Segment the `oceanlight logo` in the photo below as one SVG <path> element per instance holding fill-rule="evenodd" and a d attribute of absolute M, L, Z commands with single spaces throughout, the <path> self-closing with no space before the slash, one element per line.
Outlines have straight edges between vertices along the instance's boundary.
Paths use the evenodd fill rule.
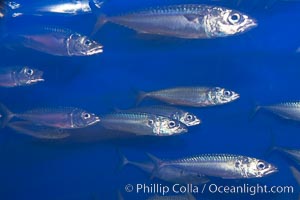
<path fill-rule="evenodd" d="M 280 193 L 290 194 L 294 192 L 294 190 L 293 186 L 270 186 L 257 184 L 255 185 L 244 184 L 239 186 L 227 186 L 212 184 L 210 184 L 208 188 L 209 193 L 229 194 L 248 194 L 252 196 L 258 194 L 282 194 Z"/>
<path fill-rule="evenodd" d="M 257 184 L 255 185 L 251 185 L 247 184 L 230 186 L 220 185 L 215 184 L 211 183 L 212 184 L 205 184 L 198 186 L 199 185 L 188 184 L 184 185 L 178 184 L 171 185 L 155 184 L 135 184 L 137 185 L 127 184 L 125 187 L 125 191 L 129 193 L 144 194 L 158 194 L 164 196 L 168 194 L 203 194 L 207 193 L 212 194 L 247 194 L 252 196 L 259 194 L 291 194 L 295 192 L 293 186 L 270 186 Z"/>

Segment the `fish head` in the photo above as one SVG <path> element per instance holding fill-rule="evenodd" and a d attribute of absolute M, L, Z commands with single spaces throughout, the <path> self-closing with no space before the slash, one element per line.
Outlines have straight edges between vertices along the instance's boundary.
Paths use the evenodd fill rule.
<path fill-rule="evenodd" d="M 75 33 L 70 36 L 68 40 L 68 54 L 71 56 L 88 56 L 101 53 L 103 52 L 103 46 L 97 42 L 88 38 L 88 37 Z"/>
<path fill-rule="evenodd" d="M 224 37 L 228 36 L 242 33 L 247 31 L 257 26 L 257 24 L 256 20 L 252 18 L 247 15 L 237 11 L 225 8 L 215 8 L 208 18 L 207 19 L 207 30 L 208 34 L 212 37 Z"/>
<path fill-rule="evenodd" d="M 212 102 L 216 105 L 218 105 L 228 103 L 233 101 L 239 98 L 239 94 L 233 91 L 228 90 L 224 88 L 216 87 L 214 88 L 212 88 L 210 92 L 208 92 L 209 97 Z"/>
<path fill-rule="evenodd" d="M 31 68 L 26 66 L 17 71 L 15 75 L 15 79 L 18 85 L 28 85 L 39 82 L 44 81 L 43 77 L 42 79 L 43 73 L 43 72 L 37 69 Z"/>
<path fill-rule="evenodd" d="M 187 126 L 193 126 L 197 125 L 201 123 L 201 122 L 202 121 L 193 114 L 188 112 L 186 112 L 181 116 L 180 117 L 180 122 L 181 122 Z"/>
<path fill-rule="evenodd" d="M 93 125 L 94 124 L 100 122 L 100 118 L 93 113 L 88 112 L 83 110 L 77 109 L 75 109 L 72 114 L 74 126 L 78 128 L 82 128 Z"/>
<path fill-rule="evenodd" d="M 167 136 L 174 135 L 178 134 L 185 133 L 188 131 L 186 126 L 182 123 L 178 121 L 165 117 L 157 117 L 157 119 L 155 120 L 153 128 L 153 132 L 157 134 L 159 136 Z"/>
<path fill-rule="evenodd" d="M 265 161 L 259 159 L 246 157 L 244 157 L 235 163 L 235 167 L 239 168 L 242 172 L 244 177 L 247 178 L 256 178 L 263 177 L 276 172 L 278 171 L 276 167 L 273 165 Z"/>

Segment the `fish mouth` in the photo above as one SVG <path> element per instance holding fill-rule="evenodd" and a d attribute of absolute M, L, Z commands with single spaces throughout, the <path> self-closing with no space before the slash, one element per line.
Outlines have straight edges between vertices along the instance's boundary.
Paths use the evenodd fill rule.
<path fill-rule="evenodd" d="M 88 123 L 87 122 L 87 126 L 90 126 L 100 122 L 101 121 L 99 117 L 95 117 L 94 120 Z"/>
<path fill-rule="evenodd" d="M 91 55 L 98 54 L 103 52 L 103 46 L 101 45 L 99 45 L 87 51 L 86 55 Z"/>
<path fill-rule="evenodd" d="M 45 79 L 41 78 L 36 78 L 38 79 L 31 80 L 30 83 L 34 83 L 41 82 L 45 81 Z"/>
<path fill-rule="evenodd" d="M 240 96 L 238 93 L 234 93 L 231 98 L 232 100 L 232 101 L 237 99 L 241 97 Z"/>
<path fill-rule="evenodd" d="M 254 19 L 248 19 L 245 25 L 246 29 L 251 29 L 257 27 L 258 25 L 257 21 Z"/>
<path fill-rule="evenodd" d="M 97 123 L 101 121 L 99 117 L 95 117 L 95 120 L 91 123 L 93 124 Z"/>
<path fill-rule="evenodd" d="M 191 122 L 186 124 L 186 126 L 193 126 L 197 125 L 201 123 L 201 120 L 199 119 L 195 119 L 195 120 Z"/>
<path fill-rule="evenodd" d="M 271 169 L 265 172 L 265 175 L 267 175 L 278 172 L 279 171 L 277 167 L 271 167 Z"/>
<path fill-rule="evenodd" d="M 258 24 L 256 20 L 254 19 L 249 19 L 247 16 L 246 22 L 237 29 L 237 32 L 240 33 L 247 31 L 258 26 Z"/>

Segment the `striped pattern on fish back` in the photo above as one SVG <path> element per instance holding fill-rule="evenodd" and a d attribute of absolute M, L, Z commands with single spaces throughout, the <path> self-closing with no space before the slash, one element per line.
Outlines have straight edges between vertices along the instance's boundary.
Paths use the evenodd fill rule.
<path fill-rule="evenodd" d="M 170 162 L 175 163 L 190 163 L 207 162 L 223 162 L 232 161 L 238 159 L 243 158 L 243 156 L 231 154 L 205 154 L 203 155 L 190 157 L 176 160 L 168 161 L 170 164 Z"/>
<path fill-rule="evenodd" d="M 285 107 L 296 108 L 300 108 L 300 101 L 295 101 L 297 102 L 286 102 L 275 105 L 275 106 L 280 107 Z"/>
<path fill-rule="evenodd" d="M 186 98 L 197 97 L 201 94 L 205 93 L 210 89 L 206 87 L 182 87 L 178 88 L 175 88 L 163 90 L 151 92 L 147 94 L 150 96 L 163 96 L 171 98 L 179 98 L 181 99 Z"/>
<path fill-rule="evenodd" d="M 114 113 L 108 114 L 103 117 L 103 120 L 108 119 L 117 119 L 138 120 L 142 120 L 152 118 L 154 118 L 154 115 L 138 112 L 118 112 Z"/>
<path fill-rule="evenodd" d="M 24 112 L 24 114 L 39 114 L 46 113 L 44 114 L 49 113 L 71 113 L 76 110 L 83 112 L 84 110 L 78 108 L 70 107 L 59 107 L 57 108 L 42 108 L 34 109 Z"/>
<path fill-rule="evenodd" d="M 203 12 L 206 12 L 211 9 L 213 9 L 213 6 L 204 5 L 198 4 L 187 4 L 185 5 L 174 5 L 168 6 L 154 7 L 147 9 L 141 10 L 131 14 L 139 14 L 156 15 L 163 14 L 161 15 L 174 14 L 183 14 L 181 15 L 188 14 L 206 14 Z"/>

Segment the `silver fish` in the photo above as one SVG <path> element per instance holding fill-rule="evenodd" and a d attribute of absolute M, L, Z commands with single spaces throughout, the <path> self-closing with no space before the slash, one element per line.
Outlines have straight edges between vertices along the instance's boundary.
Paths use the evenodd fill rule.
<path fill-rule="evenodd" d="M 186 193 L 188 194 L 177 195 L 163 196 L 155 195 L 149 198 L 146 199 L 149 200 L 196 200 L 196 198 L 190 193 Z"/>
<path fill-rule="evenodd" d="M 255 112 L 255 114 L 258 110 L 263 109 L 270 111 L 279 116 L 285 119 L 300 121 L 300 102 L 298 101 L 294 102 L 287 102 L 273 105 L 263 106 L 257 106 Z"/>
<path fill-rule="evenodd" d="M 37 16 L 52 15 L 58 14 L 66 16 L 80 15 L 93 13 L 93 10 L 100 9 L 103 2 L 96 0 L 59 0 L 54 2 L 48 1 L 49 2 L 41 1 L 37 1 L 27 2 L 23 4 L 19 2 L 15 1 L 9 1 L 5 3 L 7 8 L 7 13 L 12 17 L 16 17 L 24 15 L 33 15 Z"/>
<path fill-rule="evenodd" d="M 41 77 L 43 76 L 43 72 L 37 69 L 32 68 L 25 66 L 23 67 L 12 67 L 0 68 L 0 87 L 10 87 L 25 86 L 40 82 L 45 80 Z"/>
<path fill-rule="evenodd" d="M 21 113 L 13 113 L 6 108 L 3 104 L 0 104 L 0 118 L 3 127 L 14 117 L 28 121 L 29 121 L 37 125 L 41 125 L 59 128 L 66 129 L 70 129 L 83 128 L 94 124 L 100 121 L 99 117 L 94 114 L 78 108 L 65 108 L 43 109 L 36 109 Z"/>
<path fill-rule="evenodd" d="M 164 116 L 175 120 L 179 121 L 187 126 L 193 126 L 197 125 L 201 123 L 201 121 L 197 116 L 192 113 L 189 112 L 175 107 L 159 105 L 156 105 L 154 106 L 140 107 L 128 109 L 127 112 L 131 111 L 136 112 L 141 112 L 158 115 Z"/>
<path fill-rule="evenodd" d="M 36 138 L 43 139 L 61 139 L 69 137 L 70 135 L 69 131 L 68 131 L 65 129 L 63 129 L 52 127 L 37 125 L 33 124 L 32 122 L 22 121 L 17 121 L 13 122 L 10 122 L 7 126 L 12 129 L 22 134 L 28 135 Z"/>
<path fill-rule="evenodd" d="M 274 166 L 262 160 L 245 156 L 238 155 L 224 154 L 207 154 L 175 160 L 163 161 L 151 155 L 149 155 L 153 160 L 160 167 L 167 166 L 171 166 L 180 168 L 189 171 L 193 171 L 203 175 L 215 177 L 219 177 L 225 179 L 236 179 L 259 178 L 277 172 L 277 168 Z"/>
<path fill-rule="evenodd" d="M 129 164 L 134 166 L 142 170 L 151 175 L 152 178 L 157 178 L 171 183 L 186 184 L 203 184 L 209 182 L 209 179 L 205 176 L 198 173 L 192 171 L 188 171 L 175 167 L 172 166 L 158 167 L 155 166 L 155 163 L 151 162 L 139 162 L 129 161 L 125 156 L 121 155 L 120 155 L 122 163 L 121 162 L 121 167 L 122 167 Z"/>
<path fill-rule="evenodd" d="M 8 35 L 8 38 L 14 39 L 24 46 L 24 47 L 32 49 L 49 54 L 59 56 L 88 56 L 101 53 L 103 52 L 103 46 L 97 42 L 90 39 L 88 37 L 67 29 L 54 27 L 41 27 L 35 28 L 35 27 L 28 31 L 20 31 L 22 32 L 17 31 L 13 33 Z"/>
<path fill-rule="evenodd" d="M 115 112 L 117 113 L 106 114 L 101 120 L 101 125 L 106 128 L 113 130 L 126 132 L 133 133 L 137 135 L 141 135 L 164 136 L 168 136 L 176 134 L 179 134 L 187 132 L 187 129 L 185 125 L 177 121 L 168 118 L 163 116 L 155 115 L 145 113 L 135 112 L 137 113 L 131 112 Z"/>
<path fill-rule="evenodd" d="M 138 97 L 138 103 L 142 101 L 143 99 L 148 98 L 156 99 L 173 105 L 189 106 L 196 107 L 203 107 L 219 105 L 231 102 L 239 98 L 239 94 L 235 92 L 228 90 L 224 88 L 216 87 L 180 87 L 176 88 L 167 89 L 156 91 L 146 93 L 142 91 Z"/>
<path fill-rule="evenodd" d="M 125 26 L 141 33 L 154 34 L 177 37 L 179 38 L 196 39 L 204 39 L 220 37 L 224 37 L 241 33 L 251 29 L 257 25 L 256 21 L 243 13 L 230 9 L 222 7 L 197 4 L 191 4 L 189 5 L 177 5 L 167 6 L 143 10 L 141 11 L 118 16 L 101 16 L 98 21 L 95 27 L 94 32 L 102 26 L 107 21 Z"/>

